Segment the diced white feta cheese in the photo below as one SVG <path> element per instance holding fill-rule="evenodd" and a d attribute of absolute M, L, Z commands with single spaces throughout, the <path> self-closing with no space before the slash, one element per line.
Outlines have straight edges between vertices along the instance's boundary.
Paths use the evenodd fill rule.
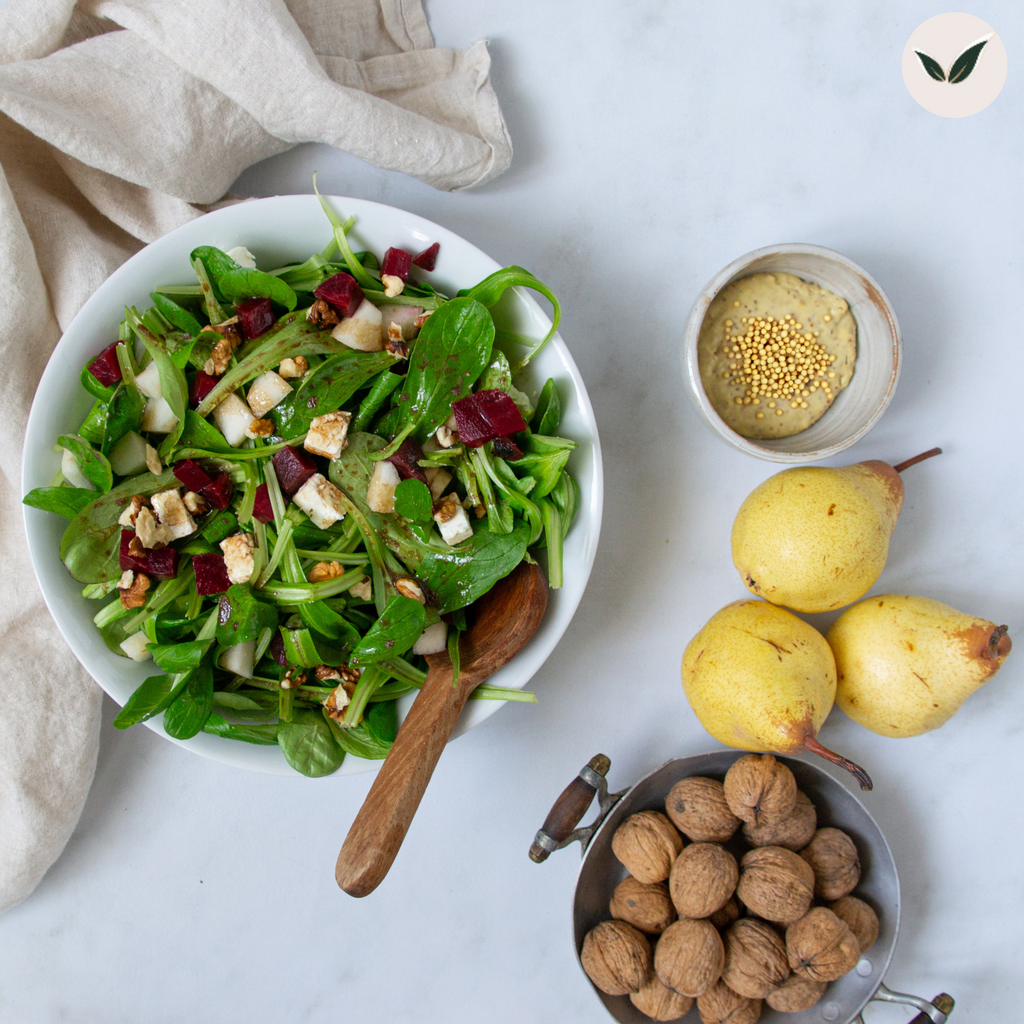
<path fill-rule="evenodd" d="M 345 317 L 331 332 L 332 337 L 350 348 L 361 351 L 382 351 L 387 328 L 382 329 L 383 320 L 380 309 L 364 298 L 351 317 Z"/>
<path fill-rule="evenodd" d="M 255 649 L 256 643 L 253 639 L 230 647 L 225 650 L 219 660 L 219 666 L 223 669 L 245 678 L 252 678 L 253 674 Z"/>
<path fill-rule="evenodd" d="M 291 385 L 277 373 L 271 370 L 262 374 L 255 379 L 249 389 L 247 396 L 247 403 L 256 418 L 262 418 L 292 391 Z"/>
<path fill-rule="evenodd" d="M 182 501 L 178 488 L 175 488 L 152 494 L 151 503 L 161 525 L 170 531 L 172 539 L 179 539 L 195 532 L 196 524 L 191 514 Z"/>
<path fill-rule="evenodd" d="M 162 391 L 160 383 L 158 367 L 155 361 L 149 364 L 143 371 L 136 375 L 136 385 L 143 394 L 150 398 L 162 398 Z"/>
<path fill-rule="evenodd" d="M 412 650 L 413 654 L 422 655 L 436 654 L 446 651 L 448 626 L 443 620 L 426 627 L 414 644 Z"/>
<path fill-rule="evenodd" d="M 347 445 L 347 433 L 352 416 L 350 412 L 340 410 L 314 418 L 311 422 L 309 430 L 303 446 L 308 452 L 333 460 L 338 458 L 341 452 Z"/>
<path fill-rule="evenodd" d="M 342 503 L 343 497 L 340 490 L 318 472 L 310 477 L 294 495 L 292 500 L 310 519 L 319 529 L 327 529 L 334 523 L 344 518 L 346 514 Z"/>
<path fill-rule="evenodd" d="M 151 397 L 144 408 L 141 420 L 141 429 L 146 432 L 157 433 L 169 433 L 175 429 L 178 421 L 166 400 L 162 397 Z"/>
<path fill-rule="evenodd" d="M 108 457 L 114 472 L 121 476 L 133 476 L 147 468 L 147 443 L 136 431 L 129 431 L 118 441 L 113 446 Z"/>
<path fill-rule="evenodd" d="M 149 661 L 152 657 L 151 653 L 145 648 L 149 640 L 142 630 L 128 637 L 125 641 L 121 642 L 120 647 L 128 657 L 137 662 Z"/>
<path fill-rule="evenodd" d="M 213 409 L 213 416 L 217 426 L 231 447 L 238 447 L 247 437 L 246 430 L 256 419 L 246 402 L 236 393 L 231 393 Z"/>
<path fill-rule="evenodd" d="M 96 485 L 83 474 L 73 453 L 67 449 L 62 449 L 61 472 L 65 480 L 74 487 L 96 490 Z"/>
<path fill-rule="evenodd" d="M 366 500 L 367 505 L 372 511 L 380 513 L 390 513 L 394 512 L 395 491 L 402 478 L 393 464 L 387 461 L 381 461 L 375 463 L 369 479 Z"/>
<path fill-rule="evenodd" d="M 251 578 L 255 567 L 254 558 L 254 539 L 251 534 L 240 533 L 228 537 L 221 541 L 219 545 L 222 551 L 229 580 L 234 584 L 248 583 Z"/>
<path fill-rule="evenodd" d="M 140 542 L 144 548 L 151 549 L 165 546 L 174 538 L 170 528 L 159 523 L 149 508 L 144 507 L 139 510 L 135 520 L 135 530 Z"/>
<path fill-rule="evenodd" d="M 473 533 L 469 518 L 465 510 L 454 494 L 450 494 L 442 501 L 441 506 L 433 515 L 434 521 L 438 524 L 442 538 L 452 547 L 472 537 Z"/>
<path fill-rule="evenodd" d="M 256 268 L 255 258 L 248 250 L 245 246 L 236 246 L 228 250 L 226 254 L 240 266 L 252 269 Z"/>

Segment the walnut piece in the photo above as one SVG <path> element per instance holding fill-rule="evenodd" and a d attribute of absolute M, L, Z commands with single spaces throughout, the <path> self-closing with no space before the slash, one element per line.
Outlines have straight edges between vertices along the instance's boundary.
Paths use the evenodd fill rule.
<path fill-rule="evenodd" d="M 669 876 L 673 862 L 682 849 L 683 840 L 672 824 L 662 813 L 647 810 L 636 813 L 620 824 L 612 839 L 612 851 L 632 876 L 647 884 L 663 881 Z"/>
<path fill-rule="evenodd" d="M 743 824 L 743 836 L 750 845 L 755 847 L 778 846 L 795 851 L 803 849 L 812 839 L 817 826 L 817 815 L 813 804 L 803 791 L 798 791 L 794 808 L 787 817 L 780 821 L 770 824 L 755 825 L 748 822 Z"/>
<path fill-rule="evenodd" d="M 210 356 L 206 361 L 203 367 L 203 371 L 210 376 L 220 376 L 226 371 L 233 353 L 241 344 L 242 338 L 226 321 L 224 324 L 212 326 L 212 330 L 220 333 L 221 337 L 214 346 Z"/>
<path fill-rule="evenodd" d="M 724 781 L 724 791 L 729 807 L 736 816 L 755 825 L 767 824 L 784 820 L 790 813 L 795 805 L 797 789 L 795 778 L 789 768 L 779 762 L 770 754 L 751 754 L 740 758 L 729 768 Z"/>
<path fill-rule="evenodd" d="M 278 368 L 278 375 L 284 379 L 295 379 L 301 377 L 308 371 L 309 367 L 308 360 L 302 356 L 298 356 L 293 358 L 284 358 Z"/>
<path fill-rule="evenodd" d="M 326 562 L 326 561 L 317 562 L 308 572 L 307 577 L 308 581 L 312 583 L 317 583 L 340 577 L 344 572 L 342 565 L 337 561 Z"/>
<path fill-rule="evenodd" d="M 609 908 L 612 917 L 626 922 L 646 933 L 661 934 L 677 917 L 666 883 L 645 884 L 628 875 L 614 890 Z"/>
<path fill-rule="evenodd" d="M 639 991 L 649 979 L 652 966 L 652 956 L 649 942 L 635 927 L 623 921 L 612 920 L 600 923 L 585 936 L 581 954 L 581 961 L 585 971 L 597 988 L 609 995 L 623 995 Z"/>
<path fill-rule="evenodd" d="M 846 923 L 856 938 L 862 955 L 875 943 L 879 934 L 879 920 L 873 908 L 862 900 L 854 896 L 845 896 L 829 905 L 833 913 Z"/>
<path fill-rule="evenodd" d="M 823 828 L 816 831 L 813 838 L 800 855 L 813 870 L 815 878 L 815 896 L 821 899 L 833 901 L 849 894 L 859 882 L 861 868 L 856 846 L 846 833 L 836 828 Z"/>
<path fill-rule="evenodd" d="M 140 572 L 134 573 L 133 578 L 127 580 L 127 586 L 122 587 L 130 573 L 126 571 L 122 576 L 118 584 L 121 607 L 129 610 L 142 607 L 146 601 L 146 594 L 150 587 L 150 578 L 144 573 Z"/>
<path fill-rule="evenodd" d="M 766 997 L 767 1005 L 780 1012 L 791 1013 L 800 1012 L 813 1006 L 820 1000 L 826 989 L 826 983 L 813 980 L 792 974 L 782 985 Z"/>
<path fill-rule="evenodd" d="M 253 420 L 245 429 L 245 436 L 251 439 L 265 437 L 272 435 L 275 429 L 275 424 L 271 419 L 267 418 Z"/>
<path fill-rule="evenodd" d="M 317 327 L 326 328 L 335 326 L 339 323 L 341 318 L 334 308 L 329 305 L 325 300 L 317 299 L 307 312 L 306 320 Z"/>
<path fill-rule="evenodd" d="M 678 829 L 692 841 L 726 843 L 741 824 L 740 820 L 729 808 L 721 781 L 702 777 L 692 777 L 678 781 L 670 791 L 665 802 L 666 813 Z"/>
<path fill-rule="evenodd" d="M 688 1013 L 693 1004 L 693 999 L 678 993 L 664 985 L 656 975 L 652 975 L 641 989 L 635 993 L 631 993 L 629 997 L 634 1006 L 652 1020 L 664 1022 L 676 1020 Z"/>
<path fill-rule="evenodd" d="M 681 919 L 668 927 L 658 940 L 654 956 L 655 972 L 662 983 L 680 994 L 697 997 L 711 988 L 720 977 L 725 957 L 723 942 L 717 930 L 706 920 Z"/>
<path fill-rule="evenodd" d="M 719 982 L 696 1000 L 702 1024 L 756 1024 L 761 1014 L 761 1001 L 743 997 L 737 994 L 723 982 Z"/>
<path fill-rule="evenodd" d="M 784 939 L 771 925 L 756 918 L 743 918 L 731 925 L 724 935 L 725 961 L 721 979 L 739 995 L 754 999 L 762 999 L 789 977 L 790 971 Z"/>
<path fill-rule="evenodd" d="M 788 927 L 786 933 L 786 945 L 789 964 L 794 973 L 814 981 L 828 982 L 840 978 L 855 966 L 860 957 L 860 948 L 857 940 L 846 923 L 826 907 L 815 907 L 799 920 Z"/>
<path fill-rule="evenodd" d="M 693 843 L 682 850 L 673 864 L 670 875 L 669 888 L 673 903 L 680 916 L 688 918 L 706 918 L 724 906 L 735 891 L 739 875 L 738 865 L 733 855 L 719 845 L 711 843 Z"/>
<path fill-rule="evenodd" d="M 798 855 L 781 847 L 761 847 L 748 851 L 742 859 L 737 895 L 753 914 L 777 923 L 788 924 L 800 919 L 810 907 L 814 891 L 814 875 L 808 864 Z"/>

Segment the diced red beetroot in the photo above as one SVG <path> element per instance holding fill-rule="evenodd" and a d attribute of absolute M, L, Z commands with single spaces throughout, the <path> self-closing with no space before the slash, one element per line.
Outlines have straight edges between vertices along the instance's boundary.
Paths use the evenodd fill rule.
<path fill-rule="evenodd" d="M 129 570 L 149 573 L 148 553 L 141 558 L 129 553 L 129 544 L 136 535 L 133 529 L 122 529 L 120 540 L 119 565 L 122 571 Z"/>
<path fill-rule="evenodd" d="M 207 395 L 211 392 L 218 382 L 218 377 L 206 374 L 203 370 L 198 370 L 190 387 L 189 398 L 190 405 L 194 408 L 198 406 Z"/>
<path fill-rule="evenodd" d="M 402 249 L 391 247 L 385 253 L 380 268 L 381 275 L 389 275 L 398 277 L 405 282 L 408 278 L 412 262 L 411 254 Z"/>
<path fill-rule="evenodd" d="M 208 500 L 213 507 L 219 510 L 223 510 L 227 508 L 230 502 L 233 489 L 233 483 L 228 473 L 222 472 L 213 478 L 210 483 L 201 489 L 199 493 Z"/>
<path fill-rule="evenodd" d="M 194 459 L 186 459 L 175 463 L 173 468 L 174 474 L 189 490 L 199 494 L 214 481 Z"/>
<path fill-rule="evenodd" d="M 245 338 L 250 339 L 258 337 L 267 331 L 275 322 L 269 298 L 249 298 L 236 306 L 240 329 Z"/>
<path fill-rule="evenodd" d="M 476 448 L 499 437 L 504 437 L 526 429 L 526 425 L 518 408 L 510 397 L 501 390 L 483 390 L 453 402 L 453 411 L 455 415 L 460 439 L 467 446 Z"/>
<path fill-rule="evenodd" d="M 435 268 L 440 244 L 436 242 L 412 258 L 412 264 L 427 271 L 433 271 Z"/>
<path fill-rule="evenodd" d="M 148 567 L 147 574 L 157 579 L 169 579 L 177 576 L 178 566 L 178 551 L 174 548 L 169 546 L 161 549 L 148 551 L 147 556 Z"/>
<path fill-rule="evenodd" d="M 116 349 L 120 341 L 116 341 L 101 352 L 88 366 L 89 371 L 102 386 L 109 387 L 121 380 L 122 376 L 121 368 L 117 358 Z"/>
<path fill-rule="evenodd" d="M 416 479 L 427 484 L 427 479 L 423 470 L 418 464 L 418 460 L 423 459 L 424 454 L 420 445 L 411 438 L 407 438 L 390 458 L 386 460 L 394 465 L 403 479 Z"/>
<path fill-rule="evenodd" d="M 253 512 L 253 516 L 259 521 L 266 524 L 274 521 L 274 514 L 269 495 L 268 485 L 264 484 L 260 484 L 256 491 Z"/>
<path fill-rule="evenodd" d="M 523 452 L 519 447 L 511 438 L 505 437 L 499 437 L 494 440 L 492 448 L 493 454 L 506 460 L 514 461 L 523 458 Z"/>
<path fill-rule="evenodd" d="M 272 460 L 282 491 L 290 497 L 313 475 L 318 472 L 318 467 L 312 456 L 302 448 L 286 446 L 275 453 Z"/>
<path fill-rule="evenodd" d="M 272 657 L 277 664 L 284 666 L 288 664 L 286 651 L 282 635 L 278 629 L 274 634 L 269 647 Z"/>
<path fill-rule="evenodd" d="M 363 291 L 352 276 L 344 272 L 339 272 L 321 283 L 313 292 L 316 297 L 327 302 L 338 310 L 342 316 L 352 316 L 364 297 Z"/>
<path fill-rule="evenodd" d="M 223 556 L 213 553 L 195 554 L 192 559 L 192 565 L 194 569 L 198 595 L 207 596 L 222 593 L 228 590 L 231 584 Z"/>

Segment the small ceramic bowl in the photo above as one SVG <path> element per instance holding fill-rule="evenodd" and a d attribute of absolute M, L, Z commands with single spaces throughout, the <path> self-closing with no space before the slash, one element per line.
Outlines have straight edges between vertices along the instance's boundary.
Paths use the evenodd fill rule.
<path fill-rule="evenodd" d="M 683 352 L 683 371 L 696 404 L 706 422 L 722 439 L 741 451 L 766 460 L 783 463 L 809 463 L 835 456 L 857 442 L 877 423 L 893 397 L 899 377 L 902 359 L 902 344 L 897 318 L 883 290 L 865 270 L 838 252 L 818 246 L 797 243 L 776 245 L 755 250 L 726 265 L 701 291 L 687 320 Z M 788 273 L 825 288 L 846 299 L 857 324 L 857 356 L 853 377 L 824 415 L 807 429 L 790 437 L 759 440 L 746 438 L 727 426 L 713 407 L 704 390 L 698 366 L 698 339 L 703 321 L 712 300 L 727 284 L 755 273 Z"/>

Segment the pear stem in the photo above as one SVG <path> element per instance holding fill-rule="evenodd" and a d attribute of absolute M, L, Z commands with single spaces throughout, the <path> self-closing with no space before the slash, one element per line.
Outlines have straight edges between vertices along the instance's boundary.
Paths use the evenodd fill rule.
<path fill-rule="evenodd" d="M 1002 638 L 1008 634 L 1008 625 L 1001 625 L 995 628 L 989 639 L 987 653 L 988 658 L 994 660 L 998 658 L 998 651 Z"/>
<path fill-rule="evenodd" d="M 942 453 L 942 449 L 936 447 L 898 464 L 893 467 L 896 472 L 900 473 L 904 470 L 914 465 L 927 459 Z"/>
<path fill-rule="evenodd" d="M 815 737 L 808 737 L 804 744 L 805 749 L 820 756 L 853 774 L 862 790 L 869 791 L 873 789 L 873 783 L 866 771 L 858 765 L 821 745 Z"/>

